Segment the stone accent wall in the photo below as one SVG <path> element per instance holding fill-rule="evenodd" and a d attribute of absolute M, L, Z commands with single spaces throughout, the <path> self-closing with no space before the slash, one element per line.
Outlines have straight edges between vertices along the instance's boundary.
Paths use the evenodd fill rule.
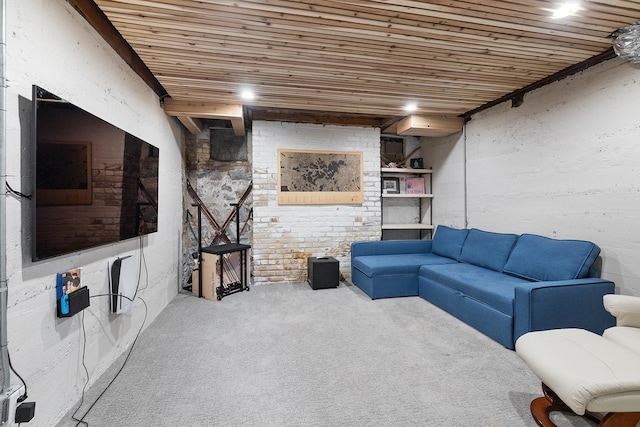
<path fill-rule="evenodd" d="M 251 182 L 251 164 L 248 160 L 234 161 L 218 161 L 211 159 L 211 132 L 216 132 L 207 128 L 198 135 L 186 135 L 186 164 L 185 169 L 186 177 L 200 198 L 221 226 L 233 211 L 232 203 L 237 203 L 247 189 Z M 190 278 L 194 263 L 191 254 L 197 250 L 197 208 L 192 206 L 194 200 L 184 187 L 184 196 L 186 217 L 183 229 L 183 287 Z M 240 243 L 251 244 L 252 236 L 252 222 L 249 218 L 252 205 L 251 193 L 240 210 Z M 222 238 L 216 236 L 216 230 L 203 213 L 202 218 L 202 234 L 203 245 L 226 243 Z M 231 241 L 236 242 L 236 222 L 234 216 L 225 233 Z M 251 152 L 250 136 L 247 149 Z"/>
<path fill-rule="evenodd" d="M 311 256 L 331 256 L 340 261 L 340 270 L 343 276 L 350 277 L 350 246 L 353 241 L 380 240 L 381 226 L 380 181 L 380 129 L 255 121 L 252 128 L 253 166 L 254 189 L 253 194 L 254 218 L 253 245 L 254 283 L 296 282 L 307 281 L 307 258 Z M 360 205 L 278 205 L 277 196 L 277 152 L 279 148 L 346 151 L 363 151 L 364 191 L 364 203 Z"/>

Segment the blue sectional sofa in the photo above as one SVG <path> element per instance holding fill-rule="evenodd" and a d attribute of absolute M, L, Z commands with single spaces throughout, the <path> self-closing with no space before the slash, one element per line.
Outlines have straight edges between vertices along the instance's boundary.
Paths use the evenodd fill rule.
<path fill-rule="evenodd" d="M 615 291 L 615 283 L 599 278 L 594 263 L 601 250 L 595 243 L 579 240 L 559 240 L 532 234 L 521 235 L 489 232 L 477 229 L 456 229 L 440 225 L 432 240 L 414 240 L 353 242 L 351 248 L 351 281 L 372 299 L 407 296 L 419 296 L 457 317 L 508 348 L 513 349 L 517 338 L 529 331 L 571 327 L 587 329 L 599 334 L 615 324 L 615 318 L 603 309 L 602 297 Z"/>

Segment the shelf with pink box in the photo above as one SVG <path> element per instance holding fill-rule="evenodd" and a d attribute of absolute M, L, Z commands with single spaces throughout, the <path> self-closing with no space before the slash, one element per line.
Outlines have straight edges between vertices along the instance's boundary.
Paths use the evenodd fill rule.
<path fill-rule="evenodd" d="M 433 229 L 432 222 L 431 207 L 433 195 L 431 191 L 431 181 L 432 169 L 428 168 L 415 169 L 411 168 L 389 168 L 381 167 L 382 187 L 381 195 L 382 201 L 382 240 L 413 239 L 430 238 Z"/>
<path fill-rule="evenodd" d="M 405 180 L 405 193 L 413 195 L 420 195 L 425 194 L 425 180 L 423 176 L 418 177 L 407 177 Z"/>

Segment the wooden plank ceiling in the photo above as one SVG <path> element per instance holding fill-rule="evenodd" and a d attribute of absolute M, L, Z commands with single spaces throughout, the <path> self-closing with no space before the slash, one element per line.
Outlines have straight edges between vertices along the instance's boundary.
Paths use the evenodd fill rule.
<path fill-rule="evenodd" d="M 563 19 L 551 19 L 552 10 L 559 6 L 555 1 L 527 0 L 494 1 L 410 0 L 331 1 L 243 0 L 224 1 L 202 0 L 94 0 L 97 5 L 133 49 L 170 96 L 173 105 L 186 107 L 169 113 L 194 123 L 197 132 L 197 119 L 207 118 L 207 107 L 219 111 L 225 106 L 242 106 L 251 119 L 259 118 L 315 122 L 386 126 L 407 117 L 404 107 L 409 101 L 416 105 L 415 115 L 454 117 L 468 113 L 595 56 L 612 58 L 610 32 L 640 20 L 640 1 L 582 1 L 579 11 Z M 253 101 L 243 101 L 239 95 L 244 88 L 256 92 Z M 79 1 L 69 0 L 77 9 Z"/>

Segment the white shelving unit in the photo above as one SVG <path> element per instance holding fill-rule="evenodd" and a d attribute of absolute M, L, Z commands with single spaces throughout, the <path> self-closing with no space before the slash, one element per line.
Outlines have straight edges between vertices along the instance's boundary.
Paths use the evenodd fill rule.
<path fill-rule="evenodd" d="M 432 169 L 390 168 L 381 168 L 381 176 L 384 183 L 385 178 L 397 178 L 399 192 L 385 192 L 384 185 L 382 192 L 382 221 L 383 239 L 388 238 L 383 231 L 388 230 L 400 232 L 406 231 L 419 238 L 423 238 L 426 232 L 430 234 L 433 229 L 431 214 L 431 201 L 433 197 L 431 190 L 431 183 Z M 405 180 L 410 177 L 424 177 L 425 181 L 424 193 L 414 194 L 406 193 Z M 395 238 L 408 238 L 407 234 L 398 234 Z"/>

